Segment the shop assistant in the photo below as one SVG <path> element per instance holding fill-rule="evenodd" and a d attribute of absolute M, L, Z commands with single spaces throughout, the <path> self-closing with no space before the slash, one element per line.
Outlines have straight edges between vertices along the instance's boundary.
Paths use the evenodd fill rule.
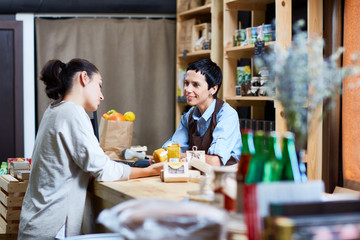
<path fill-rule="evenodd" d="M 207 163 L 214 166 L 229 165 L 236 164 L 239 160 L 241 149 L 241 136 L 238 115 L 236 111 L 228 104 L 216 97 L 222 82 L 222 76 L 221 69 L 213 62 L 207 59 L 203 59 L 192 63 L 187 67 L 186 74 L 184 81 L 184 94 L 187 100 L 187 104 L 192 106 L 190 110 L 182 116 L 180 123 L 174 134 L 162 147 L 166 147 L 170 143 L 180 143 L 182 153 L 180 158 L 185 158 L 185 150 L 191 150 L 194 145 L 199 150 L 203 150 L 207 153 L 205 157 Z"/>
<path fill-rule="evenodd" d="M 46 110 L 40 124 L 36 139 L 32 157 L 32 166 L 29 183 L 23 202 L 20 220 L 18 239 L 61 239 L 80 234 L 88 182 L 91 174 L 97 181 L 105 181 L 126 180 L 133 178 L 158 175 L 163 167 L 162 164 L 155 164 L 145 168 L 131 168 L 126 165 L 110 160 L 101 148 L 97 139 L 94 134 L 92 124 L 86 111 L 96 111 L 104 97 L 101 91 L 103 81 L 98 69 L 89 61 L 82 59 L 74 59 L 66 64 L 58 60 L 52 60 L 45 64 L 42 70 L 40 79 L 45 83 L 45 90 L 48 97 L 54 100 Z"/>

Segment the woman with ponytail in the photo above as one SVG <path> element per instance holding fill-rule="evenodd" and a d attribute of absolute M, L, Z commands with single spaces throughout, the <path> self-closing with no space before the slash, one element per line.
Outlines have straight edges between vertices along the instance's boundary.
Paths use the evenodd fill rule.
<path fill-rule="evenodd" d="M 154 164 L 147 168 L 132 168 L 126 165 L 110 160 L 100 147 L 99 143 L 93 132 L 91 121 L 86 111 L 95 111 L 104 97 L 101 91 L 103 82 L 98 69 L 89 61 L 82 59 L 73 59 L 66 64 L 58 60 L 52 60 L 46 63 L 41 72 L 40 80 L 44 82 L 47 96 L 54 100 L 46 110 L 40 124 L 36 139 L 32 157 L 32 168 L 28 188 L 24 198 L 20 220 L 18 239 L 60 239 L 81 234 L 81 227 L 87 187 L 91 174 L 98 181 L 107 181 L 126 180 L 134 178 L 159 175 L 162 168 L 162 164 Z"/>

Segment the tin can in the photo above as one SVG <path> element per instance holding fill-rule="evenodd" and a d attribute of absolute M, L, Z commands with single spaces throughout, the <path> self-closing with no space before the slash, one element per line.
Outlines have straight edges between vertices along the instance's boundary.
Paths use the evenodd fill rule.
<path fill-rule="evenodd" d="M 241 43 L 245 41 L 246 39 L 246 30 L 244 29 L 240 29 L 240 41 Z"/>
<path fill-rule="evenodd" d="M 264 32 L 264 42 L 268 42 L 272 41 L 272 33 L 270 32 Z"/>
<path fill-rule="evenodd" d="M 246 39 L 245 42 L 246 40 L 249 45 L 251 41 L 251 35 L 252 37 L 251 31 L 251 27 L 247 28 L 246 27 L 245 32 Z"/>

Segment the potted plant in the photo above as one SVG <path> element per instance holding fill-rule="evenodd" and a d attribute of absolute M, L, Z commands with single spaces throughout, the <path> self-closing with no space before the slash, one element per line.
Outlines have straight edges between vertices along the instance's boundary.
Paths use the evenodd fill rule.
<path fill-rule="evenodd" d="M 343 52 L 343 48 L 337 49 L 339 50 L 328 58 L 323 58 L 323 53 L 324 43 L 323 39 L 317 36 L 310 36 L 305 32 L 300 30 L 305 21 L 301 20 L 295 24 L 294 29 L 295 34 L 291 45 L 286 50 L 278 44 L 273 45 L 268 52 L 255 59 L 255 65 L 260 69 L 265 68 L 269 70 L 269 80 L 267 86 L 267 94 L 279 101 L 284 109 L 284 116 L 286 120 L 287 129 L 295 134 L 297 152 L 305 148 L 308 132 L 310 133 L 312 129 L 308 129 L 309 123 L 314 120 L 316 107 L 320 107 L 324 100 L 332 100 L 341 94 L 342 84 L 343 77 L 359 73 L 359 69 L 355 64 L 356 56 L 354 56 L 354 64 L 347 67 L 339 67 L 337 61 Z M 331 108 L 335 101 L 328 101 L 331 103 L 326 107 Z"/>

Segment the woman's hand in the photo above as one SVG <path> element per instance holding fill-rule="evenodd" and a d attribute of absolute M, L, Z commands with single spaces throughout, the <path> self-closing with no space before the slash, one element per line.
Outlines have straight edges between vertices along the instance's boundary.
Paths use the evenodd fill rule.
<path fill-rule="evenodd" d="M 160 173 L 163 168 L 164 162 L 159 162 L 161 163 L 155 163 L 145 168 L 141 168 L 131 167 L 130 178 L 131 179 L 145 177 L 160 175 Z"/>
<path fill-rule="evenodd" d="M 153 173 L 151 173 L 152 175 L 150 176 L 160 175 L 160 173 L 163 168 L 164 162 L 161 162 L 153 164 L 148 167 L 147 168 Z"/>

